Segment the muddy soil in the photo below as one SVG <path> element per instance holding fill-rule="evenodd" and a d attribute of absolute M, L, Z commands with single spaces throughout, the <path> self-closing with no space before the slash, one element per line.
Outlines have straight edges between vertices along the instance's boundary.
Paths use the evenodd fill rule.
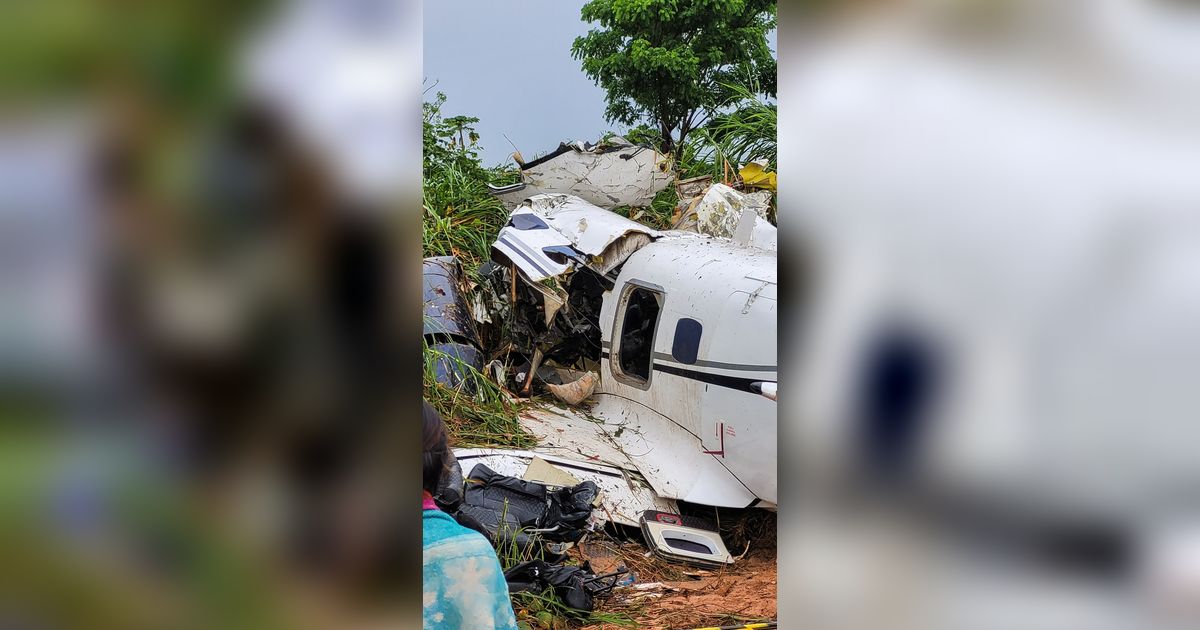
<path fill-rule="evenodd" d="M 638 574 L 635 586 L 618 588 L 611 597 L 598 601 L 597 612 L 614 613 L 635 621 L 639 628 L 669 630 L 728 625 L 744 622 L 776 620 L 777 581 L 775 540 L 758 540 L 745 556 L 724 570 L 708 571 L 670 563 L 646 555 L 646 548 L 635 543 L 603 540 L 585 544 L 579 551 L 580 557 L 588 559 L 598 574 L 613 570 L 622 563 Z M 615 624 L 592 624 L 583 627 L 593 630 L 622 628 Z M 662 585 L 638 591 L 636 585 L 647 586 L 657 583 Z"/>

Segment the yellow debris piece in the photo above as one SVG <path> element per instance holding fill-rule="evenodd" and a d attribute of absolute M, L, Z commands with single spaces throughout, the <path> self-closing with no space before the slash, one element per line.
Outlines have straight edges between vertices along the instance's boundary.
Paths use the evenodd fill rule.
<path fill-rule="evenodd" d="M 777 174 L 774 172 L 767 172 L 765 163 L 755 161 L 747 163 L 740 168 L 739 175 L 743 183 L 748 186 L 772 191 L 776 191 Z"/>

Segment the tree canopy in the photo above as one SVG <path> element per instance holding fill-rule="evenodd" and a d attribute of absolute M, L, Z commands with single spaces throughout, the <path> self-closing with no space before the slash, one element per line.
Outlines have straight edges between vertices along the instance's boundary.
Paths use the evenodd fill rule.
<path fill-rule="evenodd" d="M 647 121 L 655 127 L 661 138 L 661 149 L 670 152 L 710 115 L 730 100 L 729 85 L 755 85 L 759 95 L 776 96 L 776 61 L 765 36 L 776 26 L 775 0 L 593 0 L 582 8 L 581 19 L 600 25 L 574 41 L 571 54 L 580 61 L 586 75 L 607 91 L 605 116 L 611 122 L 633 125 Z"/>

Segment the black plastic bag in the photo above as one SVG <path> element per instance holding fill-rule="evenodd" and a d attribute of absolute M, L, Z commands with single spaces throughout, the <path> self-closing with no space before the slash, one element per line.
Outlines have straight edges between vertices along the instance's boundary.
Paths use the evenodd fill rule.
<path fill-rule="evenodd" d="M 516 565 L 504 573 L 510 593 L 531 592 L 540 593 L 552 588 L 555 595 L 565 606 L 579 611 L 590 612 L 594 607 L 594 597 L 586 586 L 586 581 L 594 577 L 588 567 L 572 566 L 552 564 L 539 560 L 532 560 Z"/>

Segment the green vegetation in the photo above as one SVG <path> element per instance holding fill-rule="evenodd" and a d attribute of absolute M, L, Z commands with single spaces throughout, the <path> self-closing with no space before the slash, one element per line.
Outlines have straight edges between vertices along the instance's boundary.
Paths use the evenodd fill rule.
<path fill-rule="evenodd" d="M 594 611 L 590 613 L 583 613 L 566 607 L 555 595 L 551 589 L 541 593 L 517 593 L 512 596 L 514 611 L 517 617 L 519 628 L 554 629 L 578 627 L 581 625 L 608 624 L 624 627 L 638 627 L 638 623 L 625 614 Z"/>
<path fill-rule="evenodd" d="M 423 353 L 424 365 L 424 396 L 445 419 L 454 447 L 496 447 L 527 448 L 535 445 L 536 441 L 522 430 L 517 419 L 521 406 L 510 400 L 500 387 L 470 366 L 463 363 L 455 357 L 426 346 Z M 439 361 L 455 363 L 460 373 L 468 374 L 467 379 L 476 389 L 474 395 L 467 393 L 468 387 L 452 388 L 439 383 L 434 379 L 436 367 Z"/>
<path fill-rule="evenodd" d="M 498 167 L 484 168 L 475 149 L 478 135 L 473 126 L 479 119 L 467 116 L 443 117 L 441 112 L 447 97 L 439 91 L 433 101 L 423 103 L 423 248 L 425 256 L 452 255 L 458 256 L 466 269 L 473 269 L 487 258 L 491 243 L 508 218 L 508 212 L 500 201 L 488 192 L 487 183 L 500 185 L 519 181 L 519 172 Z"/>
<path fill-rule="evenodd" d="M 724 160 L 733 168 L 752 160 L 766 158 L 772 171 L 777 167 L 777 106 L 773 103 L 763 102 L 755 97 L 755 87 L 742 83 L 730 83 L 724 86 L 731 96 L 726 104 L 732 106 L 726 111 L 717 114 L 698 130 L 688 148 L 687 163 L 694 172 L 690 176 L 707 173 L 697 172 L 709 167 L 714 175 L 720 173 Z"/>
<path fill-rule="evenodd" d="M 591 0 L 581 11 L 582 20 L 600 25 L 574 41 L 571 54 L 580 61 L 586 75 L 607 91 L 606 119 L 629 126 L 644 122 L 659 133 L 658 149 L 671 154 L 677 146 L 685 146 L 690 132 L 699 128 L 707 118 L 730 101 L 729 84 L 755 85 L 755 95 L 774 96 L 776 92 L 776 61 L 765 36 L 776 26 L 775 0 L 710 0 L 689 2 L 677 0 Z"/>
<path fill-rule="evenodd" d="M 488 193 L 487 182 L 510 183 L 519 179 L 519 172 L 483 167 L 475 149 L 478 135 L 473 126 L 479 119 L 467 116 L 443 117 L 442 110 L 447 96 L 438 92 L 433 101 L 423 103 L 423 256 L 453 255 L 458 257 L 465 272 L 471 275 L 478 265 L 488 259 L 491 244 L 509 216 L 501 201 Z M 533 438 L 522 431 L 517 420 L 519 408 L 495 383 L 456 358 L 425 346 L 424 353 L 424 396 L 446 420 L 453 445 L 457 447 L 495 446 L 521 448 L 534 445 Z M 468 394 L 465 387 L 451 388 L 435 381 L 436 367 L 439 362 L 454 362 L 472 383 L 475 394 Z"/>

